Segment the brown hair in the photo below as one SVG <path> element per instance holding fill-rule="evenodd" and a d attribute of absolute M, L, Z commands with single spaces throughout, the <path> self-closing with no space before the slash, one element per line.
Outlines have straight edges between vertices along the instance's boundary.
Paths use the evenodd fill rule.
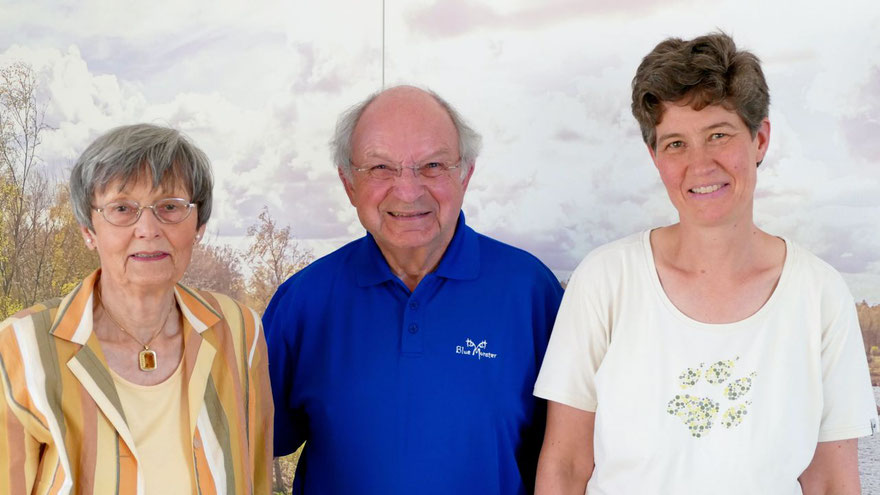
<path fill-rule="evenodd" d="M 645 143 L 656 149 L 656 128 L 663 116 L 663 102 L 676 102 L 686 99 L 692 108 L 699 111 L 709 105 L 720 105 L 739 114 L 754 137 L 769 109 L 769 92 L 758 58 L 748 51 L 738 50 L 732 38 L 724 33 L 720 32 L 701 36 L 689 41 L 678 38 L 668 38 L 657 45 L 641 62 L 632 81 L 632 113 L 639 123 Z"/>

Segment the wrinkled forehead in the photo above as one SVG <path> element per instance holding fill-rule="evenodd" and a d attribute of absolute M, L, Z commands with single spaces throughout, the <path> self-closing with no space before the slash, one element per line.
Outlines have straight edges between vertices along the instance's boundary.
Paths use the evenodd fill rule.
<path fill-rule="evenodd" d="M 423 93 L 401 95 L 381 95 L 365 109 L 354 130 L 352 137 L 352 156 L 364 156 L 381 154 L 391 158 L 449 153 L 456 154 L 459 146 L 457 129 L 447 111 L 431 96 Z"/>

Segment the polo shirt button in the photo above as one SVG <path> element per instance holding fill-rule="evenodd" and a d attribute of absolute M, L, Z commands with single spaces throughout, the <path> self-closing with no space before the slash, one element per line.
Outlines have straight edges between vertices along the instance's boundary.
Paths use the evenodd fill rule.
<path fill-rule="evenodd" d="M 414 310 L 418 309 L 419 305 L 418 301 L 411 301 L 409 304 L 409 308 L 412 310 Z"/>
<path fill-rule="evenodd" d="M 408 329 L 409 333 L 414 334 L 418 332 L 418 325 L 414 323 L 412 325 L 411 323 Z"/>
<path fill-rule="evenodd" d="M 201 439 L 194 439 L 193 442 L 193 447 L 196 449 L 201 449 L 202 445 L 202 442 L 199 440 Z"/>

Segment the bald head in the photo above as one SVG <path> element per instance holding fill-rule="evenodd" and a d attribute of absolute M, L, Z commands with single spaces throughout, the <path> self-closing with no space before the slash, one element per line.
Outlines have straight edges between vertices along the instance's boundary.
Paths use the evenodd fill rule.
<path fill-rule="evenodd" d="M 438 101 L 438 97 L 433 93 L 414 86 L 404 85 L 400 85 L 382 91 L 375 94 L 366 101 L 361 116 L 370 112 L 372 108 L 378 106 L 406 110 L 418 107 L 427 110 L 439 110 L 451 121 L 446 108 Z"/>
<path fill-rule="evenodd" d="M 448 103 L 434 92 L 412 86 L 402 85 L 377 92 L 344 112 L 339 118 L 331 145 L 334 164 L 347 177 L 351 178 L 352 148 L 355 134 L 365 129 L 361 122 L 366 116 L 366 125 L 371 126 L 383 119 L 396 119 L 415 123 L 429 119 L 441 129 L 446 125 L 451 124 L 455 132 L 459 156 L 462 160 L 462 166 L 464 174 L 473 166 L 480 150 L 481 138 Z"/>

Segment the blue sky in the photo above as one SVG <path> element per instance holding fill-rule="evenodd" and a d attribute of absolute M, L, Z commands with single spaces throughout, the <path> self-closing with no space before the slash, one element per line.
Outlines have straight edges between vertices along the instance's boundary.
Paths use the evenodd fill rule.
<path fill-rule="evenodd" d="M 792 9 L 789 3 L 721 0 L 716 2 L 623 0 L 617 1 L 385 0 L 386 82 L 426 85 L 450 100 L 485 138 L 464 207 L 469 222 L 480 231 L 532 251 L 564 278 L 593 247 L 638 230 L 675 221 L 675 216 L 629 112 L 629 84 L 641 57 L 666 36 L 690 37 L 721 28 L 762 59 L 771 91 L 771 146 L 758 178 L 756 220 L 763 229 L 798 241 L 843 272 L 856 298 L 880 304 L 880 83 L 880 4 L 872 0 L 848 0 L 833 4 L 809 0 Z M 380 1 L 281 2 L 193 1 L 189 2 L 39 1 L 0 0 L 0 64 L 22 59 L 38 70 L 52 131 L 47 132 L 40 152 L 47 168 L 63 177 L 86 144 L 110 127 L 144 120 L 180 128 L 211 156 L 217 177 L 215 214 L 208 228 L 217 241 L 243 246 L 245 232 L 263 206 L 320 255 L 363 233 L 330 162 L 327 143 L 338 113 L 382 85 L 382 5 Z"/>

